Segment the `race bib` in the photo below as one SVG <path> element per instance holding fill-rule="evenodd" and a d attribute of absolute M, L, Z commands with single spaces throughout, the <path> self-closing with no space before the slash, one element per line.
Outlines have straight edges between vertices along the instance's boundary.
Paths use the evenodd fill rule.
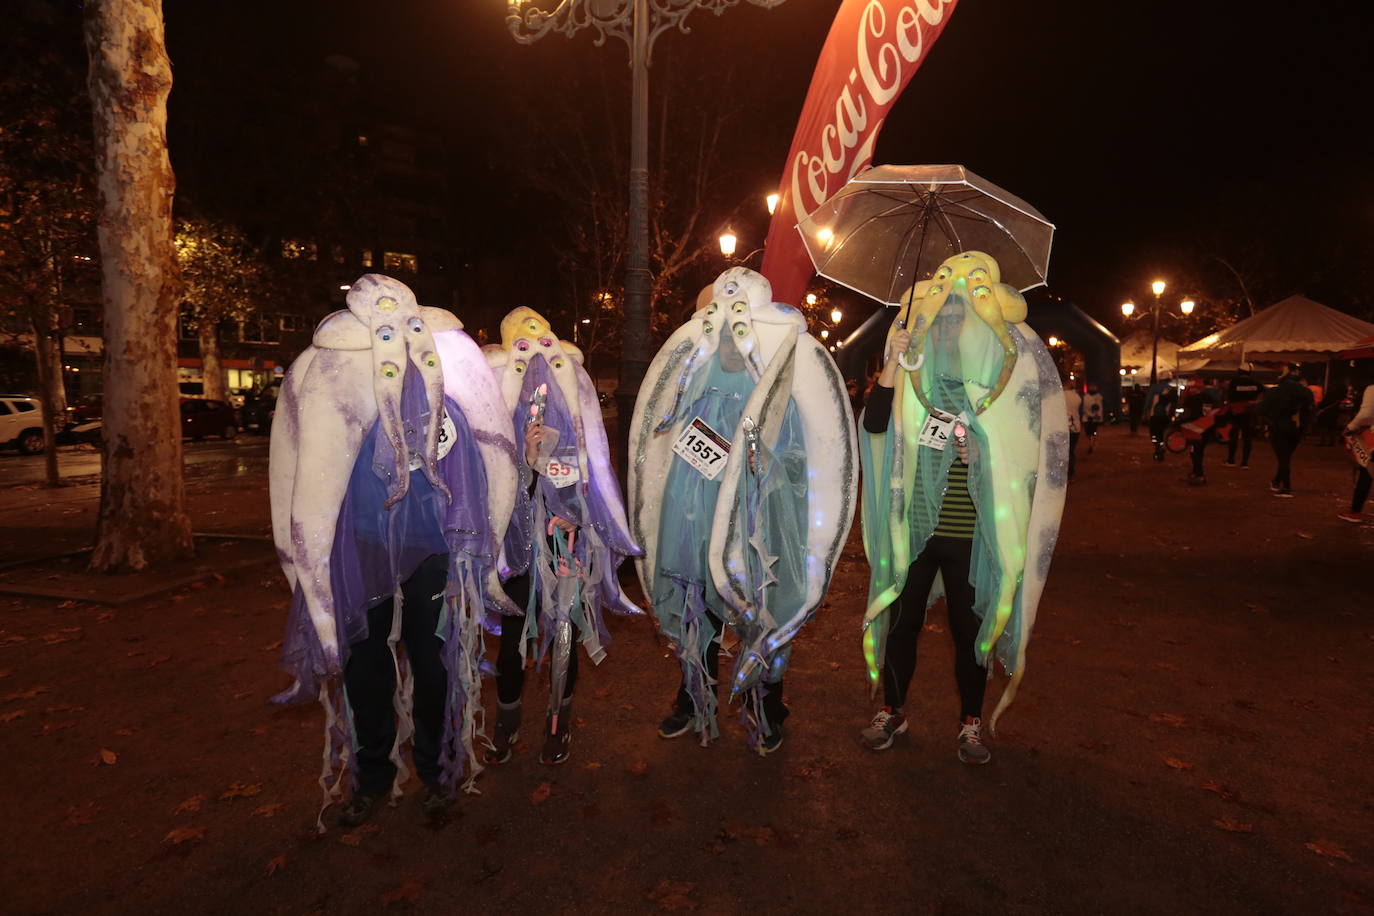
<path fill-rule="evenodd" d="M 437 459 L 442 459 L 450 452 L 456 439 L 456 428 L 445 409 L 442 415 L 437 437 Z M 420 469 L 423 465 L 423 458 L 419 452 L 411 451 L 408 467 L 412 471 Z"/>
<path fill-rule="evenodd" d="M 714 480 L 724 468 L 730 449 L 729 442 L 707 424 L 699 417 L 695 417 L 692 422 L 685 427 L 673 446 L 673 451 L 704 477 L 709 480 Z"/>
<path fill-rule="evenodd" d="M 564 488 L 580 481 L 580 471 L 574 459 L 566 462 L 550 457 L 535 469 L 550 481 L 557 488 Z"/>

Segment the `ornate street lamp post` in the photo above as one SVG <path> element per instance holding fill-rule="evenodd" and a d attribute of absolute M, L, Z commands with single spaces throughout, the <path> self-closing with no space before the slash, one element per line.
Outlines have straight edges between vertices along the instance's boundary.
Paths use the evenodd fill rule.
<path fill-rule="evenodd" d="M 531 44 L 552 31 L 570 36 L 587 27 L 597 31 L 596 45 L 601 46 L 609 35 L 623 40 L 629 49 L 632 72 L 631 145 L 629 192 L 629 231 L 624 306 L 624 332 L 619 384 L 616 395 L 620 417 L 627 421 L 652 352 L 649 332 L 652 301 L 652 282 L 648 245 L 648 71 L 655 39 L 672 28 L 687 33 L 686 19 L 695 9 L 704 9 L 718 15 L 741 0 L 560 0 L 550 11 L 539 8 L 537 0 L 508 0 L 507 25 L 516 42 Z M 769 8 L 778 6 L 786 0 L 746 0 L 752 5 Z"/>

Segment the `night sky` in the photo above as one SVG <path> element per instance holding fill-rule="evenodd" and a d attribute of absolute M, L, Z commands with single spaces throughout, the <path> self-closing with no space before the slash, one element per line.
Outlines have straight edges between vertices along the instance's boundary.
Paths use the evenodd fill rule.
<path fill-rule="evenodd" d="M 1373 191 L 1365 133 L 1374 82 L 1368 62 L 1374 18 L 1365 3 L 1316 0 L 1303 4 L 1260 4 L 1223 0 L 1152 2 L 962 0 L 929 57 L 893 110 L 877 147 L 876 163 L 959 163 L 1031 202 L 1058 226 L 1049 285 L 1098 316 L 1113 317 L 1122 299 L 1146 297 L 1149 280 L 1188 272 L 1217 297 L 1231 293 L 1216 276 L 1198 271 L 1198 252 L 1212 248 L 1265 262 L 1275 296 L 1301 290 L 1338 308 L 1366 314 L 1374 307 Z M 229 62 L 316 61 L 339 50 L 361 59 L 378 93 L 401 112 L 425 119 L 447 132 L 455 171 L 473 185 L 471 204 L 458 220 L 484 224 L 471 244 L 540 259 L 551 242 L 521 228 L 539 220 L 538 203 L 500 192 L 511 173 L 539 165 L 520 161 L 520 133 L 558 107 L 581 104 L 573 93 L 592 72 L 612 81 L 584 98 L 590 109 L 629 105 L 626 50 L 618 40 L 596 49 L 590 35 L 550 36 L 530 47 L 516 45 L 505 28 L 503 0 L 430 0 L 207 4 L 197 0 L 166 0 L 170 51 L 179 75 L 204 78 Z M 689 35 L 669 34 L 659 40 L 654 82 L 670 67 L 708 87 L 729 70 L 728 90 L 748 114 L 748 157 L 733 166 L 761 196 L 777 181 L 818 52 L 839 0 L 792 0 L 773 10 L 738 6 L 719 18 L 697 12 Z M 761 245 L 763 222 L 742 229 L 743 245 Z"/>

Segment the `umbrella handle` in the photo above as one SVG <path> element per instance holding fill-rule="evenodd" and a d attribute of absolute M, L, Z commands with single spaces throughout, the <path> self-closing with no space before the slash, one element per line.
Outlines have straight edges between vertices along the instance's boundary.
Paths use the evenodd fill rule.
<path fill-rule="evenodd" d="M 919 353 L 915 364 L 909 364 L 906 360 L 906 353 L 898 354 L 898 361 L 900 366 L 908 371 L 916 371 L 920 369 L 924 361 L 924 352 Z"/>

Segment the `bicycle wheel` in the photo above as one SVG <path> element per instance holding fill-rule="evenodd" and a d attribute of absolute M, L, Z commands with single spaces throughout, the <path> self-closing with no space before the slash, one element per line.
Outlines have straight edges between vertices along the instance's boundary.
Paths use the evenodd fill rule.
<path fill-rule="evenodd" d="M 1188 439 L 1182 430 L 1176 428 L 1168 431 L 1165 436 L 1164 441 L 1165 446 L 1168 451 L 1175 454 L 1179 454 L 1185 452 L 1188 447 Z"/>

